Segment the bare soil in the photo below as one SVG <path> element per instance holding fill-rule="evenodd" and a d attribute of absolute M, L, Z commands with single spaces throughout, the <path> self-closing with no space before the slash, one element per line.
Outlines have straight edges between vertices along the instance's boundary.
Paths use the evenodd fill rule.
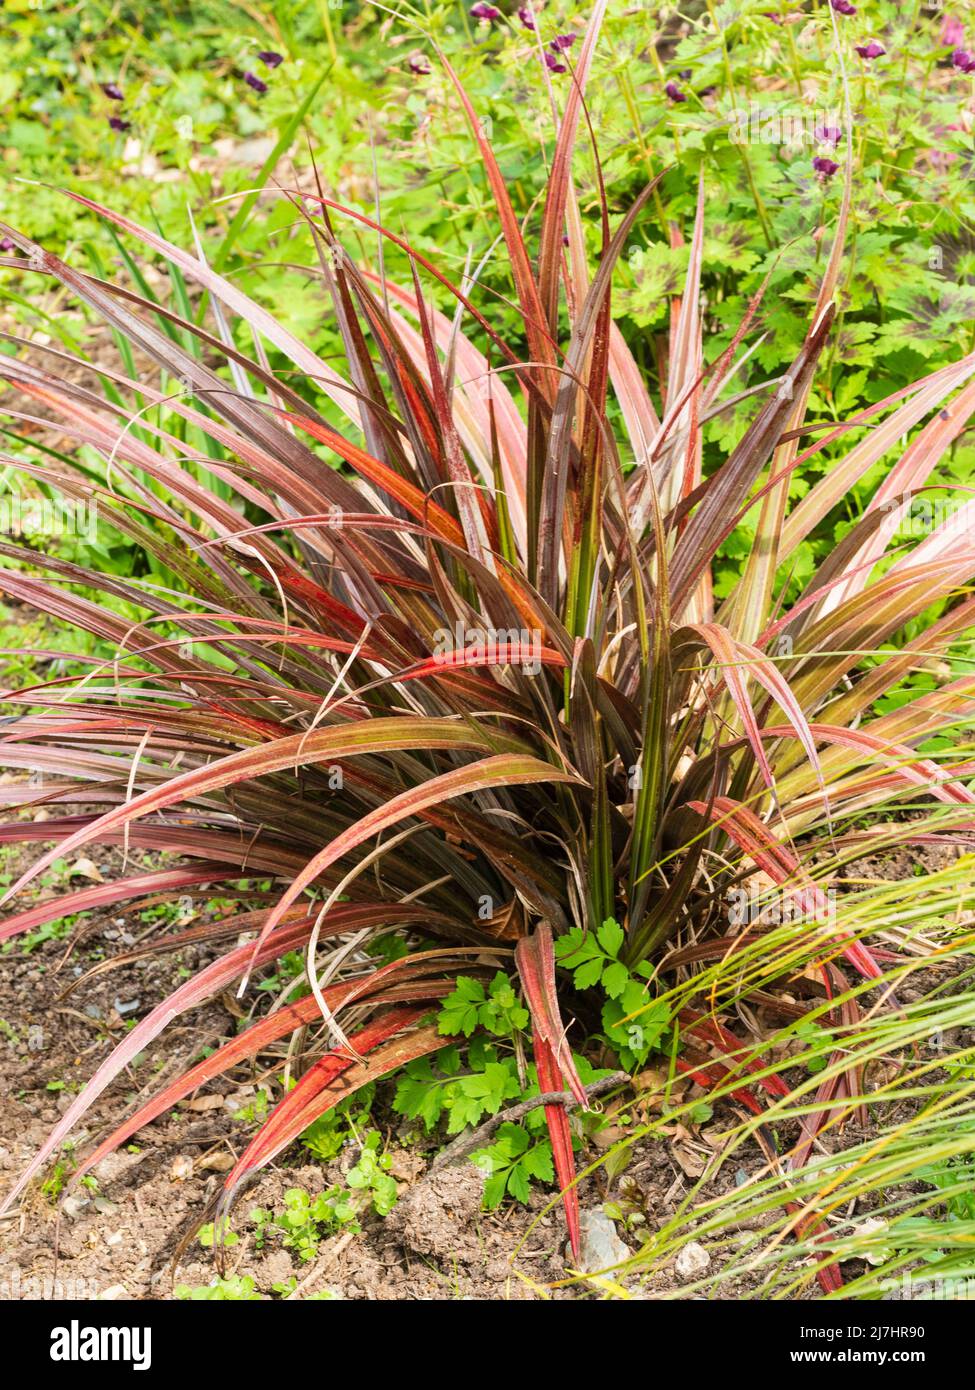
<path fill-rule="evenodd" d="M 0 1297 L 169 1298 L 175 1283 L 208 1284 L 216 1272 L 210 1254 L 193 1241 L 174 1267 L 181 1237 L 195 1225 L 255 1128 L 233 1114 L 253 1100 L 260 1071 L 242 1068 L 138 1133 L 137 1152 L 119 1151 L 97 1166 L 98 1193 L 82 1192 L 65 1205 L 34 1183 L 17 1212 L 0 1223 Z M 358 1155 L 348 1150 L 326 1168 L 298 1146 L 245 1194 L 234 1216 L 241 1243 L 228 1251 L 228 1273 L 250 1275 L 263 1294 L 295 1277 L 300 1297 L 326 1288 L 349 1299 L 526 1298 L 564 1273 L 562 1219 L 540 1194 L 530 1207 L 481 1212 L 482 1177 L 472 1165 L 446 1170 L 421 1183 L 428 1155 L 398 1147 L 392 1134 L 401 1201 L 388 1218 L 369 1217 L 361 1234 L 322 1243 L 319 1260 L 306 1264 L 282 1246 L 257 1251 L 246 1215 L 253 1205 L 280 1211 L 286 1190 L 300 1186 L 313 1196 L 340 1176 Z M 67 957 L 68 941 L 50 940 L 23 954 L 16 946 L 0 956 L 0 1189 L 8 1188 L 84 1083 L 122 1037 L 129 1019 L 140 1016 L 212 957 L 201 947 L 138 961 L 92 978 L 62 999 L 66 986 L 120 947 L 120 935 L 133 927 L 131 918 L 91 914 L 82 943 Z M 82 1153 L 134 1104 L 236 1028 L 237 1001 L 227 996 L 177 1020 L 138 1064 L 100 1097 L 74 1141 Z M 104 853 L 97 865 L 107 874 L 117 870 L 116 855 Z"/>
<path fill-rule="evenodd" d="M 472 1165 L 428 1171 L 431 1154 L 388 1108 L 389 1091 L 381 1088 L 375 1116 L 390 1146 L 401 1197 L 389 1217 L 365 1217 L 361 1234 L 331 1237 L 308 1263 L 273 1240 L 258 1250 L 248 1214 L 253 1206 L 281 1210 L 285 1191 L 298 1186 L 313 1195 L 340 1178 L 358 1155 L 350 1146 L 329 1166 L 311 1161 L 308 1150 L 297 1144 L 238 1203 L 232 1223 L 241 1240 L 226 1252 L 226 1274 L 250 1275 L 261 1294 L 280 1296 L 280 1286 L 296 1280 L 295 1298 L 325 1291 L 352 1300 L 593 1298 L 608 1296 L 595 1284 L 558 1285 L 566 1276 L 564 1222 L 549 1193 L 537 1193 L 527 1208 L 511 1202 L 492 1214 L 481 1210 L 481 1176 Z M 216 1276 L 211 1251 L 203 1250 L 192 1233 L 255 1127 L 234 1114 L 252 1101 L 262 1076 L 279 1074 L 280 1063 L 264 1072 L 260 1063 L 242 1067 L 138 1133 L 135 1145 L 104 1160 L 95 1171 L 99 1187 L 62 1202 L 35 1182 L 17 1211 L 0 1222 L 0 1298 L 167 1299 L 177 1284 L 206 1285 Z M 210 959 L 215 948 L 195 947 L 142 959 L 85 979 L 89 967 L 124 948 L 138 924 L 132 915 L 91 914 L 76 942 L 50 940 L 25 953 L 17 942 L 0 956 L 0 1193 L 8 1188 L 88 1077 L 122 1037 L 130 1020 L 140 1016 Z M 229 994 L 179 1019 L 97 1102 L 74 1141 L 82 1153 L 130 1108 L 236 1028 L 242 1006 Z M 645 1231 L 672 1213 L 713 1153 L 708 1126 L 640 1142 L 622 1179 L 628 1198 L 646 1213 Z M 619 1280 L 632 1298 L 678 1297 L 687 1277 L 666 1266 L 650 1275 L 623 1274 Z M 757 1147 L 721 1167 L 704 1196 L 716 1196 L 762 1168 L 765 1161 Z M 582 1209 L 593 1212 L 618 1191 L 602 1173 L 580 1185 Z M 723 1287 L 722 1297 L 737 1298 L 758 1294 L 759 1277 Z M 623 1133 L 611 1126 L 580 1160 L 591 1161 Z M 120 871 L 119 853 L 101 852 L 96 867 L 107 876 Z M 829 1142 L 839 1149 L 863 1136 L 849 1129 Z M 716 1108 L 715 1133 L 735 1118 L 733 1110 Z M 640 1236 L 619 1232 L 635 1252 Z M 64 989 L 77 979 L 81 983 L 65 998 Z"/>

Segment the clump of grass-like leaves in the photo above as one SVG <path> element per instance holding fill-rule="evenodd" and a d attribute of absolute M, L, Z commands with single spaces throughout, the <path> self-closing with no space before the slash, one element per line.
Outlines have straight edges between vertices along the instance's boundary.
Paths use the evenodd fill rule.
<path fill-rule="evenodd" d="M 320 284 L 345 346 L 345 363 L 324 362 L 193 251 L 181 250 L 113 210 L 88 206 L 170 268 L 183 293 L 179 313 L 140 289 L 84 275 L 16 230 L 3 228 L 22 254 L 0 263 L 52 278 L 115 330 L 127 369 L 99 368 L 103 390 L 76 384 L 60 352 L 0 358 L 0 375 L 21 394 L 20 420 L 53 415 L 68 452 L 4 455 L 3 463 L 70 502 L 97 503 L 100 521 L 145 551 L 149 576 L 126 578 L 4 542 L 6 594 L 92 636 L 115 653 L 83 673 L 8 691 L 0 762 L 44 771 L 45 822 L 11 820 L 0 840 L 52 842 L 3 898 L 11 905 L 52 859 L 96 842 L 173 853 L 176 862 L 17 910 L 0 927 L 1 940 L 68 913 L 260 876 L 272 896 L 213 929 L 214 941 L 252 932 L 140 1019 L 65 1112 L 8 1203 L 127 1064 L 181 1014 L 295 949 L 305 950 L 311 994 L 263 1015 L 120 1123 L 75 1175 L 203 1083 L 302 1027 L 326 1022 L 311 1060 L 225 1179 L 226 1198 L 344 1095 L 445 1043 L 429 1016 L 459 976 L 517 972 L 529 1010 L 539 1085 L 584 1099 L 563 1020 L 603 1002 L 593 983 L 572 995 L 571 950 L 613 920 L 623 929 L 611 986 L 621 1027 L 650 1012 L 681 1030 L 677 1068 L 754 1113 L 744 1138 L 768 1133 L 764 1108 L 802 1121 L 788 1167 L 772 1154 L 760 1200 L 815 1255 L 824 1288 L 840 1287 L 817 1143 L 844 1116 L 861 1112 L 874 1051 L 908 1046 L 956 1002 L 906 1014 L 881 982 L 916 958 L 918 945 L 860 898 L 828 891 L 858 857 L 906 842 L 971 844 L 971 770 L 957 732 L 972 716 L 973 677 L 959 676 L 908 705 L 879 706 L 917 665 L 949 651 L 975 623 L 975 549 L 957 515 L 909 550 L 888 551 L 892 525 L 964 428 L 975 404 L 972 355 L 828 430 L 805 431 L 807 398 L 832 324 L 849 207 L 848 191 L 800 352 L 787 375 L 755 392 L 755 418 L 724 464 L 704 477 L 702 425 L 734 400 L 734 368 L 764 309 L 756 300 L 728 352 L 711 361 L 698 287 L 707 205 L 702 186 L 684 290 L 672 303 L 666 394 L 654 401 L 612 317 L 611 279 L 651 191 L 617 218 L 601 200 L 599 262 L 591 266 L 571 172 L 587 77 L 605 5 L 597 4 L 563 103 L 544 206 L 525 231 L 475 113 L 457 84 L 492 190 L 524 341 L 499 338 L 473 268 L 460 286 L 373 219 L 325 196 L 285 191 L 319 252 Z M 881 461 L 884 479 L 840 545 L 801 586 L 787 583 L 803 539 Z M 787 1086 L 775 1039 L 808 1012 L 836 1039 L 814 1084 Z M 709 581 L 717 549 L 745 517 L 756 517 L 754 545 L 733 593 L 716 606 Z M 572 1245 L 578 1246 L 578 1206 L 566 1107 L 546 1111 Z M 403 283 L 342 249 L 348 225 L 409 267 Z M 789 487 L 806 462 L 848 437 L 853 441 L 794 506 Z M 363 948 L 392 931 L 416 948 L 377 967 Z M 760 904 L 744 923 L 728 921 L 728 894 L 746 889 Z M 795 918 L 783 937 L 762 914 L 773 897 Z M 658 1253 L 684 1238 L 674 1227 L 657 1236 Z M 13 810 L 37 799 L 19 788 L 6 798 Z M 147 357 L 164 380 L 129 373 Z M 723 1231 L 721 1206 L 695 1217 Z M 967 885 L 954 883 L 953 908 L 967 905 Z"/>

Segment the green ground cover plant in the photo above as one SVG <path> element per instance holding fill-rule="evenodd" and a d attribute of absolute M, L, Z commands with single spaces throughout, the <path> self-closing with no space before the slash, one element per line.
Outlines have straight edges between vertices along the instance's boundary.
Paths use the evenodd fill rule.
<path fill-rule="evenodd" d="M 110 227 L 57 190 L 71 186 L 102 202 L 124 178 L 130 214 L 179 242 L 186 238 L 188 196 L 200 231 L 216 237 L 215 262 L 325 358 L 342 348 L 297 265 L 314 275 L 314 256 L 285 203 L 255 194 L 268 174 L 309 165 L 301 124 L 307 124 L 323 180 L 364 210 L 375 204 L 375 166 L 382 162 L 382 217 L 458 280 L 470 255 L 487 287 L 502 290 L 505 270 L 488 255 L 496 234 L 489 182 L 469 157 L 467 130 L 431 48 L 440 43 L 460 75 L 504 165 L 516 214 L 526 218 L 544 193 L 551 106 L 571 79 L 565 59 L 579 41 L 586 12 L 558 6 L 514 7 L 480 20 L 461 6 L 401 8 L 397 22 L 377 7 L 275 5 L 246 11 L 226 0 L 199 7 L 158 6 L 147 26 L 123 8 L 12 7 L 13 60 L 2 79 L 11 108 L 2 216 L 104 273 L 121 254 Z M 646 178 L 661 174 L 651 205 L 619 266 L 615 291 L 616 321 L 654 391 L 660 392 L 669 302 L 684 281 L 700 171 L 704 170 L 713 207 L 702 249 L 700 281 L 711 318 L 706 351 L 719 356 L 766 277 L 776 296 L 766 304 L 752 353 L 737 369 L 741 397 L 702 431 L 706 472 L 727 455 L 748 419 L 752 390 L 785 371 L 802 341 L 803 315 L 822 267 L 823 230 L 836 215 L 841 195 L 835 140 L 843 104 L 827 5 L 792 4 L 775 13 L 752 4 L 610 9 L 589 95 L 592 123 L 600 131 L 601 175 L 614 208 L 625 208 Z M 840 17 L 850 49 L 854 137 L 850 248 L 838 294 L 839 324 L 810 397 L 817 418 L 839 420 L 972 349 L 971 75 L 952 60 L 975 35 L 965 4 L 951 10 L 876 1 Z M 860 515 L 880 476 L 875 469 L 798 546 L 792 571 L 798 584 Z M 83 319 L 39 311 L 38 295 L 10 284 L 7 305 L 17 330 L 60 337 L 71 352 L 87 351 Z M 755 540 L 749 516 L 720 548 L 714 581 L 723 595 Z M 576 173 L 590 255 L 598 251 L 596 173 L 583 155 Z M 969 485 L 972 445 L 960 439 L 941 462 L 931 486 Z M 105 532 L 98 561 L 127 571 L 146 562 L 138 547 Z M 153 292 L 178 313 L 187 310 L 186 285 L 167 267 Z M 790 483 L 795 499 L 839 457 L 828 445 Z M 499 298 L 494 309 L 508 341 L 524 343 L 518 315 Z M 550 69 L 540 35 L 572 42 Z M 410 274 L 393 243 L 384 253 L 392 275 Z M 432 283 L 430 300 L 446 310 L 447 290 Z"/>

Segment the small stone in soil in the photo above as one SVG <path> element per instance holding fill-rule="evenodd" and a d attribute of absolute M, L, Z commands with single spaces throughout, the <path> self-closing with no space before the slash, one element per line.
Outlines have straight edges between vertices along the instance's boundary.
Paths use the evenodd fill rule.
<path fill-rule="evenodd" d="M 683 1280 L 689 1281 L 701 1276 L 709 1267 L 711 1258 L 707 1250 L 697 1242 L 691 1242 L 678 1253 L 675 1265 L 676 1274 Z"/>
<path fill-rule="evenodd" d="M 619 1237 L 614 1222 L 601 1210 L 581 1210 L 580 1220 L 581 1246 L 579 1268 L 582 1273 L 595 1273 L 612 1267 L 629 1258 L 632 1252 Z"/>

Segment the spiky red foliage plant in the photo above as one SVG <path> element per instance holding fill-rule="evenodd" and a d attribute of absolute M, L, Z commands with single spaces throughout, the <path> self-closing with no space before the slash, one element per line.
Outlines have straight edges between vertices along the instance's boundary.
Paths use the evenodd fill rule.
<path fill-rule="evenodd" d="M 827 431 L 804 432 L 808 395 L 831 326 L 849 202 L 846 197 L 805 341 L 788 375 L 757 396 L 754 420 L 722 466 L 702 476 L 702 425 L 726 406 L 733 368 L 762 307 L 755 303 L 728 351 L 708 364 L 698 292 L 706 208 L 702 189 L 682 295 L 673 302 L 665 395 L 657 405 L 612 318 L 611 279 L 647 196 L 613 224 L 604 201 L 598 269 L 590 269 L 570 168 L 603 5 L 596 5 L 561 116 L 537 243 L 530 248 L 489 142 L 458 83 L 493 194 L 525 343 L 501 338 L 473 284 L 458 287 L 392 231 L 326 197 L 292 196 L 312 238 L 347 360 L 339 373 L 205 262 L 113 211 L 78 199 L 202 291 L 210 318 L 179 315 L 127 286 L 79 272 L 14 229 L 3 229 L 24 255 L 1 261 L 52 278 L 182 386 L 175 394 L 103 367 L 104 394 L 72 382 L 62 353 L 0 358 L 0 375 L 22 395 L 22 417 L 55 414 L 59 434 L 111 464 L 101 484 L 84 468 L 4 456 L 4 464 L 76 501 L 97 501 L 100 517 L 174 579 L 139 583 L 4 542 L 4 592 L 115 648 L 112 666 L 3 693 L 18 717 L 3 729 L 0 763 L 45 771 L 48 809 L 84 801 L 85 812 L 6 825 L 0 840 L 54 842 L 6 894 L 1 940 L 68 913 L 257 876 L 273 881 L 273 900 L 219 926 L 220 936 L 255 931 L 142 1017 L 70 1106 L 7 1200 L 8 1204 L 129 1061 L 181 1014 L 297 947 L 306 950 L 313 993 L 258 1020 L 122 1121 L 77 1174 L 196 1088 L 304 1024 L 327 1018 L 320 1054 L 273 1111 L 225 1181 L 228 1196 L 345 1094 L 444 1043 L 427 1019 L 457 974 L 511 965 L 530 1008 L 540 1085 L 582 1094 L 569 1049 L 553 942 L 570 929 L 622 923 L 625 964 L 659 963 L 648 1003 L 668 974 L 727 956 L 737 939 L 722 908 L 728 888 L 762 875 L 817 922 L 828 873 L 889 833 L 869 826 L 918 789 L 940 809 L 924 832 L 934 836 L 970 823 L 969 764 L 948 754 L 937 765 L 914 747 L 971 710 L 971 678 L 881 715 L 876 701 L 975 622 L 975 555 L 965 527 L 945 527 L 882 563 L 892 520 L 964 428 L 975 404 L 974 355 Z M 176 864 L 16 910 L 17 899 L 53 859 L 97 842 L 175 853 Z M 787 604 L 779 582 L 805 538 L 867 472 L 925 419 L 845 539 Z M 732 1022 L 708 1006 L 682 1010 L 682 1068 L 706 1085 L 733 1084 L 749 1106 L 783 1083 L 764 1075 L 756 1093 L 739 1070 Z M 810 928 L 804 950 L 836 993 L 850 977 L 877 978 L 890 956 L 839 923 Z M 442 943 L 370 970 L 350 951 L 323 988 L 315 965 L 325 940 L 362 943 L 390 929 Z M 337 229 L 348 220 L 401 249 L 414 271 L 401 285 L 343 251 Z M 715 605 L 710 574 L 717 549 L 746 515 L 758 516 L 755 545 L 732 594 Z M 571 1240 L 579 1238 L 567 1111 L 551 1105 L 548 1117 Z M 788 499 L 793 473 L 856 426 L 855 441 L 794 507 Z M 898 650 L 887 640 L 946 596 L 944 614 Z M 429 302 L 424 280 L 453 295 L 452 318 Z M 90 594 L 130 604 L 143 617 L 129 622 Z M 272 372 L 268 347 L 291 365 Z"/>

